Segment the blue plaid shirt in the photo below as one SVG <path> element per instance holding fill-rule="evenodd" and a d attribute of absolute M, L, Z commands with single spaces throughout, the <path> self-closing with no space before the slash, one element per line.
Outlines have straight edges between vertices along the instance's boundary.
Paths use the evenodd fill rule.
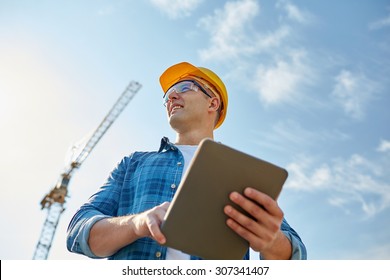
<path fill-rule="evenodd" d="M 163 137 L 159 151 L 155 152 L 136 152 L 124 158 L 111 173 L 105 184 L 79 209 L 73 217 L 68 227 L 67 246 L 69 251 L 85 255 L 92 258 L 99 258 L 91 250 L 88 245 L 89 232 L 94 224 L 101 219 L 140 213 L 150 209 L 166 201 L 171 201 L 180 182 L 183 173 L 184 159 L 179 149 L 169 142 L 168 138 Z M 160 259 L 165 259 L 167 248 L 159 244 L 149 237 L 144 237 L 121 249 L 108 259 L 122 259 L 132 260 L 149 259 L 153 260 Z M 282 229 L 291 242 L 293 251 L 292 259 L 306 259 L 306 249 L 298 235 L 284 219 Z M 244 258 L 249 260 L 249 251 Z M 195 256 L 191 256 L 191 259 L 200 259 Z"/>

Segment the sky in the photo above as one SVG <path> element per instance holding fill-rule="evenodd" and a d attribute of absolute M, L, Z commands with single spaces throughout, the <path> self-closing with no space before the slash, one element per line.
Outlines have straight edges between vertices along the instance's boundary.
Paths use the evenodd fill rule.
<path fill-rule="evenodd" d="M 69 195 L 48 258 L 55 260 L 79 260 L 87 257 L 67 252 L 65 242 L 67 225 L 75 212 L 103 182 L 122 157 L 136 151 L 152 151 L 158 149 L 161 137 L 166 136 L 175 141 L 175 135 L 168 124 L 158 78 L 167 67 L 183 61 L 212 69 L 224 80 L 229 94 L 229 105 L 226 121 L 215 132 L 215 139 L 234 148 L 286 168 L 289 175 L 278 201 L 288 222 L 299 233 L 307 248 L 309 260 L 390 259 L 390 78 L 390 2 L 383 0 L 308 1 L 298 0 L 243 0 L 221 1 L 189 0 L 151 0 L 147 1 L 115 0 L 53 1 L 1 0 L 0 5 L 0 222 L 0 260 L 31 260 L 48 212 L 40 209 L 40 201 L 54 186 L 69 162 L 71 147 L 85 140 L 97 127 L 129 83 L 136 80 L 143 86 L 73 176 L 69 185 Z"/>

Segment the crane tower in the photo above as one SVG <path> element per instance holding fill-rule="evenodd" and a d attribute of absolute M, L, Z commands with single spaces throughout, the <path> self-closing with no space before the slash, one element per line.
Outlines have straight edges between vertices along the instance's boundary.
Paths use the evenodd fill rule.
<path fill-rule="evenodd" d="M 128 86 L 96 129 L 86 143 L 79 154 L 71 161 L 70 165 L 65 167 L 65 171 L 61 174 L 57 183 L 44 198 L 40 202 L 42 209 L 46 208 L 48 210 L 46 219 L 43 225 L 38 243 L 34 252 L 33 259 L 47 259 L 55 233 L 61 215 L 65 209 L 64 205 L 65 203 L 68 191 L 68 185 L 75 169 L 79 168 L 105 133 L 135 95 L 141 87 L 140 83 L 132 81 Z"/>

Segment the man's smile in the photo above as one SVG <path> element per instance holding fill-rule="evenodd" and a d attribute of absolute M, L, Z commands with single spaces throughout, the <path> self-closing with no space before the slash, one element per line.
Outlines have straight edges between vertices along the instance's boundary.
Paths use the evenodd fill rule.
<path fill-rule="evenodd" d="M 173 113 L 176 112 L 176 111 L 181 109 L 185 107 L 179 104 L 173 104 L 170 109 L 170 113 L 169 115 L 175 114 Z"/>

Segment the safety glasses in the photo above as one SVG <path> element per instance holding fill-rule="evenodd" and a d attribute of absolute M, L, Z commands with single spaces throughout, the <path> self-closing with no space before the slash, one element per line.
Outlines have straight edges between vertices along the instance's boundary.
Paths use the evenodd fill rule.
<path fill-rule="evenodd" d="M 164 99 L 163 105 L 166 106 L 169 100 L 169 97 L 172 92 L 176 92 L 178 94 L 184 93 L 188 91 L 193 91 L 197 92 L 200 90 L 207 96 L 212 99 L 212 96 L 205 91 L 201 85 L 197 82 L 193 80 L 183 80 L 179 82 L 170 87 L 164 95 L 163 97 Z"/>

